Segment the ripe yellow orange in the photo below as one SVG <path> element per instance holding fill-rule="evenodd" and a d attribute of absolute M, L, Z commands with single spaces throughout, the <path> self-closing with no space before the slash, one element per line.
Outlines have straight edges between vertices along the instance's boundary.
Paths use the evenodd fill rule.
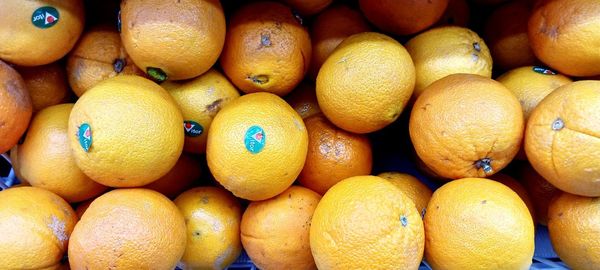
<path fill-rule="evenodd" d="M 307 30 L 293 13 L 289 7 L 283 4 L 271 1 L 248 3 L 233 14 L 228 25 L 227 35 L 223 52 L 220 58 L 221 65 L 225 73 L 236 86 L 245 93 L 260 92 L 264 91 L 283 96 L 291 92 L 303 78 L 309 68 L 311 53 L 311 44 L 309 34 Z"/>
<path fill-rule="evenodd" d="M 273 197 L 287 189 L 298 176 L 304 165 L 308 147 L 308 137 L 306 129 L 301 117 L 282 99 L 274 94 L 262 92 L 245 95 L 235 100 L 217 114 L 212 123 L 207 144 L 207 162 L 210 170 L 217 181 L 236 196 L 247 200 L 263 200 Z"/>
<path fill-rule="evenodd" d="M 177 162 L 174 166 L 168 173 L 157 180 L 143 186 L 145 188 L 155 190 L 172 199 L 173 199 L 196 184 L 202 175 L 200 160 L 195 156 L 189 154 L 183 153 L 179 158 Z"/>
<path fill-rule="evenodd" d="M 24 81 L 22 77 L 11 67 L 0 60 L 0 139 L 0 153 L 4 153 L 16 145 L 18 141 L 28 127 L 32 114 L 32 102 Z"/>
<path fill-rule="evenodd" d="M 600 90 L 600 81 L 593 81 L 579 81 L 564 85 L 555 90 L 542 100 L 532 113 L 527 124 L 525 139 L 525 151 L 530 162 L 537 172 L 557 188 L 570 193 L 585 196 L 600 196 L 600 168 L 597 163 L 600 158 Z"/>
<path fill-rule="evenodd" d="M 440 19 L 444 12 L 448 4 L 448 0 L 411 1 L 381 0 L 359 0 L 359 4 L 362 11 L 369 21 L 384 31 L 399 35 L 407 35 L 416 33 L 428 28 Z"/>
<path fill-rule="evenodd" d="M 243 214 L 241 226 L 241 239 L 245 250 L 258 268 L 266 270 L 291 269 L 306 270 L 317 269 L 311 251 L 309 235 L 313 213 L 322 196 L 306 188 L 292 185 L 290 188 L 273 198 L 262 201 L 251 202 Z"/>
<path fill-rule="evenodd" d="M 33 111 L 36 112 L 50 106 L 66 102 L 71 96 L 68 85 L 64 68 L 60 63 L 53 63 L 47 65 L 31 67 L 17 67 L 17 70 L 23 79 L 32 101 Z"/>
<path fill-rule="evenodd" d="M 18 146 L 18 165 L 19 175 L 27 182 L 33 186 L 43 188 L 53 192 L 69 202 L 78 202 L 95 197 L 105 191 L 106 187 L 95 182 L 85 175 L 75 164 L 67 131 L 69 116 L 74 104 L 61 104 L 48 107 L 40 111 L 33 117 L 24 142 Z"/>
<path fill-rule="evenodd" d="M 284 0 L 284 2 L 290 6 L 296 11 L 300 13 L 301 15 L 308 16 L 316 14 L 320 12 L 328 6 L 334 1 L 332 0 Z"/>
<path fill-rule="evenodd" d="M 115 187 L 133 187 L 145 185 L 158 179 L 171 170 L 181 154 L 184 142 L 184 133 L 182 129 L 183 117 L 175 102 L 166 90 L 149 80 L 138 76 L 120 75 L 106 80 L 98 84 L 81 96 L 75 104 L 69 119 L 68 131 L 72 152 L 79 168 L 93 180 L 105 185 Z"/>
<path fill-rule="evenodd" d="M 210 130 L 210 126 L 215 115 L 224 107 L 240 96 L 238 92 L 225 76 L 215 69 L 212 69 L 207 72 L 189 81 L 182 83 L 170 82 L 164 86 L 175 100 L 182 112 L 184 119 L 184 129 L 185 135 L 184 151 L 191 153 L 205 153 L 207 136 Z"/>
<path fill-rule="evenodd" d="M 353 35 L 345 39 L 327 59 L 322 66 L 317 77 L 316 86 L 317 97 L 320 108 L 327 118 L 337 126 L 345 130 L 356 133 L 369 133 L 379 130 L 395 121 L 400 115 L 412 94 L 415 82 L 415 70 L 410 56 L 406 50 L 400 43 L 388 36 L 373 32 L 366 32 Z"/>
<path fill-rule="evenodd" d="M 187 231 L 186 230 L 187 244 L 183 256 L 177 266 L 183 269 L 223 269 L 235 261 L 240 254 L 242 249 L 240 237 L 240 225 L 242 214 L 240 203 L 232 194 L 221 188 L 213 187 L 197 187 L 184 192 L 175 199 L 174 203 L 182 213 L 186 221 Z"/>
<path fill-rule="evenodd" d="M 443 26 L 428 30 L 410 39 L 406 44 L 406 48 L 414 62 L 416 73 L 416 82 L 414 92 L 415 99 L 421 95 L 427 86 L 440 79 L 452 74 L 462 73 L 475 74 L 490 78 L 492 74 L 492 58 L 489 50 L 485 42 L 476 33 L 469 29 L 456 26 Z"/>
<path fill-rule="evenodd" d="M 427 261 L 433 269 L 529 269 L 534 252 L 534 223 L 526 205 L 514 191 L 502 184 L 491 180 L 479 178 L 466 178 L 450 182 L 435 191 L 429 203 L 424 220 L 426 241 L 425 248 L 425 256 Z"/>
<path fill-rule="evenodd" d="M 298 85 L 296 89 L 292 92 L 285 98 L 289 105 L 304 119 L 317 114 L 321 112 L 318 103 L 315 90 L 315 87 L 313 83 L 304 81 Z"/>
<path fill-rule="evenodd" d="M 117 189 L 104 194 L 93 201 L 73 230 L 68 247 L 68 256 L 71 269 L 173 269 L 184 253 L 186 245 L 186 225 L 183 216 L 173 202 L 161 194 L 151 190 L 136 188 L 138 189 Z"/>
<path fill-rule="evenodd" d="M 311 31 L 310 35 L 312 46 L 312 53 L 308 75 L 314 81 L 322 65 L 335 48 L 347 37 L 357 33 L 366 32 L 371 29 L 363 15 L 358 11 L 353 9 L 346 5 L 335 5 L 325 10 L 316 17 L 311 27 Z"/>
<path fill-rule="evenodd" d="M 574 195 L 567 193 L 563 193 L 550 203 L 549 214 L 548 228 L 552 244 L 560 259 L 573 269 L 591 270 L 596 268 L 600 263 L 600 246 L 598 242 L 600 238 L 600 197 L 592 198 Z"/>
<path fill-rule="evenodd" d="M 535 64 L 537 60 L 530 46 L 527 31 L 528 19 L 531 12 L 531 4 L 526 1 L 514 1 L 496 8 L 494 11 L 487 19 L 485 30 L 486 40 L 493 58 L 494 64 L 502 70 L 506 70 L 529 65 Z"/>
<path fill-rule="evenodd" d="M 0 59 L 22 66 L 35 66 L 48 64 L 58 60 L 64 56 L 72 49 L 83 30 L 84 24 L 84 8 L 83 1 L 77 0 L 38 0 L 32 1 L 6 0 L 0 2 L 0 39 L 3 43 L 0 47 Z"/>
<path fill-rule="evenodd" d="M 422 219 L 413 202 L 392 184 L 382 178 L 374 176 L 357 176 L 343 180 L 331 188 L 323 197 L 317 206 L 313 216 L 310 232 L 310 246 L 318 269 L 418 269 L 423 255 L 424 243 L 424 232 Z"/>
<path fill-rule="evenodd" d="M 519 173 L 520 180 L 525 183 L 525 186 L 535 208 L 536 218 L 539 223 L 546 226 L 548 221 L 548 210 L 550 203 L 555 196 L 560 194 L 562 192 L 551 184 L 536 172 L 534 168 L 528 164 L 526 164 L 520 168 Z"/>
<path fill-rule="evenodd" d="M 96 26 L 85 32 L 68 56 L 66 68 L 67 71 L 69 84 L 76 95 L 80 96 L 86 91 L 102 81 L 120 74 L 127 75 L 144 75 L 144 72 L 135 65 L 123 47 L 119 33 L 113 27 L 105 26 Z"/>
<path fill-rule="evenodd" d="M 121 22 L 121 38 L 124 47 L 137 66 L 143 70 L 156 81 L 161 82 L 167 79 L 176 80 L 189 79 L 201 75 L 214 65 L 222 51 L 225 39 L 226 23 L 222 7 L 219 0 L 184 0 L 173 3 L 157 0 L 126 0 L 121 2 L 120 14 Z"/>
<path fill-rule="evenodd" d="M 529 19 L 528 26 L 528 35 L 533 52 L 541 61 L 564 74 L 575 76 L 591 76 L 600 75 L 600 56 L 597 49 L 600 39 L 600 2 L 585 0 L 544 0 L 537 4 Z"/>
<path fill-rule="evenodd" d="M 439 80 L 430 85 L 416 101 L 411 112 L 409 127 L 410 137 L 417 153 L 427 166 L 440 176 L 446 178 L 455 179 L 467 177 L 484 177 L 489 176 L 499 171 L 510 163 L 519 150 L 523 136 L 524 123 L 522 110 L 518 100 L 508 89 L 501 84 L 493 80 L 482 76 L 470 74 L 454 74 Z"/>
<path fill-rule="evenodd" d="M 57 195 L 43 189 L 34 187 L 14 187 L 0 192 L 0 229 L 3 233 L 0 237 L 0 260 L 4 269 L 59 269 L 63 256 L 67 250 L 70 235 L 77 221 L 77 217 L 70 205 Z"/>
<path fill-rule="evenodd" d="M 378 176 L 387 180 L 394 185 L 408 197 L 412 200 L 416 207 L 418 211 L 423 217 L 426 212 L 426 209 L 429 201 L 432 195 L 432 191 L 425 185 L 415 177 L 411 175 L 397 172 L 385 172 L 378 175 Z"/>
<path fill-rule="evenodd" d="M 513 190 L 522 200 L 526 205 L 534 221 L 536 220 L 535 209 L 529 193 L 525 187 L 521 182 L 510 176 L 502 173 L 498 173 L 489 177 L 489 179 L 494 180 L 498 182 L 503 184 Z"/>
<path fill-rule="evenodd" d="M 356 134 L 339 129 L 329 121 L 321 114 L 305 119 L 305 123 L 308 133 L 309 138 L 308 151 L 305 164 L 298 178 L 300 184 L 322 195 L 331 187 L 340 181 L 352 176 L 367 175 L 371 173 L 372 165 L 372 151 L 370 141 L 366 135 Z"/>

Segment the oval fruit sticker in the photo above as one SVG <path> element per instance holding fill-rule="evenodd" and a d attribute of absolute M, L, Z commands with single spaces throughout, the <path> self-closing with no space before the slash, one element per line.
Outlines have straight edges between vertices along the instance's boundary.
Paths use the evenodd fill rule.
<path fill-rule="evenodd" d="M 56 8 L 49 6 L 45 6 L 37 9 L 33 12 L 31 20 L 36 27 L 44 29 L 49 28 L 55 25 L 59 20 L 60 16 L 58 11 Z"/>
<path fill-rule="evenodd" d="M 184 127 L 185 135 L 191 137 L 196 137 L 200 136 L 203 132 L 203 127 L 198 123 L 190 120 L 186 120 L 183 125 Z"/>
<path fill-rule="evenodd" d="M 538 66 L 534 66 L 533 69 L 533 71 L 541 74 L 548 75 L 556 75 L 557 73 L 547 68 Z"/>
<path fill-rule="evenodd" d="M 264 131 L 261 127 L 257 126 L 251 126 L 246 132 L 245 136 L 244 141 L 246 148 L 250 153 L 255 154 L 256 154 L 262 151 L 265 145 L 266 139 L 266 135 Z"/>
<path fill-rule="evenodd" d="M 92 136 L 90 124 L 84 123 L 79 127 L 78 134 L 79 142 L 81 146 L 84 150 L 86 152 L 88 152 L 91 146 L 92 142 Z"/>

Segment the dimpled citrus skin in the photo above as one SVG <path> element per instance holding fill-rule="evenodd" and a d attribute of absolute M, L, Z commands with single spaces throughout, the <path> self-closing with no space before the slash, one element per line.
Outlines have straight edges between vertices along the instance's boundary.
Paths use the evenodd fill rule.
<path fill-rule="evenodd" d="M 11 67 L 0 60 L 0 123 L 3 123 L 0 126 L 0 153 L 4 153 L 16 145 L 18 141 L 26 130 L 31 119 L 32 113 L 32 102 L 22 77 Z"/>
<path fill-rule="evenodd" d="M 591 76 L 600 75 L 600 55 L 597 50 L 600 42 L 600 2 L 587 0 L 562 0 L 556 1 L 544 0 L 537 4 L 529 19 L 528 26 L 528 35 L 533 52 L 543 62 L 562 73 L 573 76 Z"/>
<path fill-rule="evenodd" d="M 246 93 L 266 91 L 282 96 L 287 94 L 295 88 L 298 83 L 302 80 L 308 69 L 311 55 L 311 41 L 307 30 L 294 15 L 290 7 L 280 3 L 269 1 L 249 3 L 232 14 L 228 27 L 225 45 L 220 59 L 221 65 L 225 73 L 240 90 Z"/>
<path fill-rule="evenodd" d="M 33 107 L 33 111 L 39 111 L 47 107 L 65 102 L 69 99 L 70 93 L 66 77 L 66 73 L 63 65 L 57 62 L 50 64 L 41 66 L 29 67 L 17 67 L 17 70 L 22 77 L 24 81 L 31 98 Z"/>
<path fill-rule="evenodd" d="M 183 216 L 173 202 L 161 194 L 151 190 L 136 188 L 134 189 L 119 189 L 111 191 L 99 197 L 93 201 L 73 230 L 68 249 L 68 256 L 71 269 L 174 269 L 184 252 L 186 244 L 186 225 Z"/>
<path fill-rule="evenodd" d="M 549 210 L 549 217 L 548 228 L 552 244 L 554 249 L 562 260 L 570 267 L 574 269 L 590 270 L 595 269 L 600 265 L 600 197 L 592 198 L 574 195 L 567 193 L 563 193 L 551 203 Z"/>
<path fill-rule="evenodd" d="M 528 208 L 531 215 L 535 222 L 536 221 L 535 208 L 530 197 L 529 193 L 526 189 L 522 182 L 518 181 L 514 178 L 508 175 L 501 173 L 497 173 L 487 179 L 496 181 L 508 187 L 514 191 L 521 198 Z"/>
<path fill-rule="evenodd" d="M 146 72 L 148 67 L 158 68 L 165 72 L 169 79 L 176 80 L 193 78 L 209 70 L 217 60 L 223 48 L 226 28 L 223 10 L 219 0 L 182 0 L 177 2 L 161 0 L 126 0 L 121 2 L 121 37 L 125 48 L 137 66 Z"/>
<path fill-rule="evenodd" d="M 453 74 L 437 81 L 430 85 L 416 101 L 410 116 L 409 127 L 410 137 L 418 155 L 436 174 L 445 178 L 455 179 L 467 177 L 483 177 L 491 175 L 499 171 L 510 163 L 519 150 L 523 136 L 524 123 L 521 107 L 516 97 L 503 85 L 491 79 L 482 76 L 470 74 Z M 486 162 L 492 169 L 486 172 L 484 166 Z"/>
<path fill-rule="evenodd" d="M 270 198 L 282 192 L 290 186 L 299 174 L 304 165 L 308 148 L 308 137 L 306 128 L 300 116 L 281 98 L 273 94 L 263 92 L 245 95 L 235 100 L 219 112 L 212 122 L 211 131 L 208 135 L 207 150 L 207 160 L 210 170 L 217 181 L 238 197 L 250 200 L 262 200 Z M 254 153 L 250 152 L 245 144 L 245 140 L 250 138 L 247 133 L 252 126 L 259 126 L 264 132 L 264 147 L 260 152 Z"/>
<path fill-rule="evenodd" d="M 427 28 L 439 20 L 448 6 L 448 0 L 409 1 L 385 0 L 360 0 L 359 4 L 362 11 L 369 21 L 384 31 L 399 35 L 403 35 L 414 34 Z"/>
<path fill-rule="evenodd" d="M 327 58 L 342 41 L 349 36 L 355 34 L 368 31 L 371 29 L 363 15 L 358 11 L 351 8 L 345 5 L 335 5 L 326 9 L 316 17 L 311 27 L 311 31 L 312 53 L 308 76 L 315 81 L 320 68 Z"/>
<path fill-rule="evenodd" d="M 202 173 L 200 159 L 193 155 L 185 153 L 182 153 L 174 167 L 166 174 L 157 180 L 142 187 L 145 188 L 155 190 L 172 199 L 176 197 L 185 191 L 198 183 Z"/>
<path fill-rule="evenodd" d="M 244 248 L 249 256 L 259 269 L 268 270 L 290 269 L 303 270 L 317 269 L 311 252 L 309 235 L 312 217 L 321 197 L 320 195 L 306 188 L 298 186 L 293 186 L 277 196 L 263 201 L 251 202 L 242 217 L 241 230 L 241 237 Z"/>
<path fill-rule="evenodd" d="M 417 209 L 422 215 L 426 212 L 426 208 L 429 201 L 432 195 L 432 191 L 428 187 L 415 177 L 411 175 L 402 173 L 394 172 L 385 172 L 377 175 L 387 180 L 394 185 L 413 201 Z"/>
<path fill-rule="evenodd" d="M 32 1 L 10 0 L 0 1 L 0 39 L 3 43 L 0 47 L 0 59 L 22 66 L 35 66 L 48 64 L 58 60 L 64 56 L 72 49 L 84 28 L 84 1 L 78 0 L 36 0 Z M 39 28 L 32 23 L 32 16 L 37 9 L 42 7 L 53 7 L 59 12 L 58 21 L 53 25 L 47 28 Z"/>
<path fill-rule="evenodd" d="M 79 168 L 93 180 L 108 186 L 119 187 L 128 187 L 141 186 L 156 180 L 167 173 L 174 166 L 182 151 L 184 142 L 183 119 L 179 109 L 168 92 L 148 79 L 131 75 L 123 75 L 108 79 L 89 90 L 78 99 L 70 115 L 68 130 L 71 148 Z M 91 127 L 92 144 L 87 153 L 80 144 L 79 127 L 85 122 Z"/>
<path fill-rule="evenodd" d="M 333 2 L 333 0 L 283 0 L 296 11 L 305 16 L 313 15 L 319 13 Z"/>
<path fill-rule="evenodd" d="M 91 28 L 84 33 L 74 48 L 69 54 L 66 67 L 69 84 L 77 96 L 81 96 L 86 91 L 98 83 L 104 80 L 121 74 L 132 75 L 144 75 L 144 72 L 139 69 L 133 62 L 123 47 L 120 35 L 114 27 L 104 26 L 97 26 Z M 115 65 L 116 61 L 122 61 L 123 66 L 121 71 L 116 70 Z"/>
<path fill-rule="evenodd" d="M 0 229 L 3 233 L 0 237 L 0 259 L 3 269 L 41 269 L 48 270 L 59 269 L 61 260 L 67 249 L 69 238 L 77 221 L 77 217 L 70 205 L 57 195 L 44 189 L 33 187 L 14 187 L 0 192 Z"/>
<path fill-rule="evenodd" d="M 222 188 L 212 187 L 199 187 L 188 190 L 175 199 L 175 203 L 186 219 L 187 231 L 187 246 L 183 256 L 178 266 L 184 269 L 222 269 L 234 262 L 241 253 L 242 247 L 240 236 L 240 225 L 242 214 L 240 203 L 232 194 Z"/>
<path fill-rule="evenodd" d="M 525 204 L 516 193 L 504 185 L 491 180 L 479 178 L 466 178 L 450 182 L 435 191 L 430 201 L 424 218 L 426 242 L 425 247 L 425 256 L 428 263 L 435 269 L 530 269 L 534 252 L 534 224 L 531 216 Z"/>
<path fill-rule="evenodd" d="M 171 82 L 172 86 L 164 85 L 181 109 L 184 119 L 188 121 L 193 121 L 201 125 L 204 130 L 200 136 L 194 137 L 186 135 L 185 138 L 184 151 L 192 153 L 205 153 L 206 149 L 206 142 L 210 128 L 211 122 L 220 109 L 226 106 L 232 101 L 240 96 L 238 91 L 229 81 L 225 76 L 215 69 L 211 69 L 205 73 L 189 81 L 182 83 Z"/>
<path fill-rule="evenodd" d="M 104 192 L 106 188 L 87 177 L 76 165 L 71 150 L 67 129 L 69 116 L 74 104 L 61 104 L 48 107 L 38 112 L 32 120 L 25 140 L 18 148 L 18 168 L 22 177 L 31 185 L 49 190 L 55 193 L 70 202 L 77 202 L 92 198 Z"/>
<path fill-rule="evenodd" d="M 492 58 L 490 52 L 483 39 L 470 29 L 454 26 L 444 26 L 425 31 L 409 40 L 406 44 L 406 48 L 414 62 L 416 73 L 416 83 L 414 91 L 415 98 L 418 98 L 423 92 L 427 86 L 440 79 L 452 74 L 463 73 L 475 74 L 490 78 L 492 74 Z"/>
<path fill-rule="evenodd" d="M 357 176 L 343 180 L 331 188 L 323 197 L 319 203 L 313 215 L 310 233 L 310 239 L 311 249 L 318 269 L 418 269 L 423 255 L 424 243 L 424 231 L 421 217 L 413 202 L 392 184 L 382 178 L 373 176 Z"/>
<path fill-rule="evenodd" d="M 343 41 L 327 59 L 322 66 L 317 77 L 316 86 L 317 97 L 320 108 L 327 118 L 337 126 L 348 131 L 356 133 L 369 133 L 379 130 L 393 122 L 398 118 L 412 94 L 415 82 L 415 69 L 410 56 L 404 47 L 394 39 L 385 35 L 373 32 L 365 32 L 350 36 Z"/>
<path fill-rule="evenodd" d="M 544 98 L 532 113 L 527 124 L 525 139 L 525 151 L 531 164 L 540 175 L 553 185 L 562 190 L 573 194 L 596 197 L 600 195 L 600 168 L 597 163 L 600 158 L 600 81 L 585 80 L 563 85 Z"/>

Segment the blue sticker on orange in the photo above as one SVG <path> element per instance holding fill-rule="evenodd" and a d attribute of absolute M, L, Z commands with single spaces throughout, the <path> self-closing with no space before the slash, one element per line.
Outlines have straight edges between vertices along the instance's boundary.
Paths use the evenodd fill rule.
<path fill-rule="evenodd" d="M 261 127 L 257 126 L 251 126 L 246 132 L 244 140 L 245 146 L 248 151 L 253 154 L 256 154 L 262 151 L 265 145 L 266 141 L 266 135 L 264 131 Z"/>
<path fill-rule="evenodd" d="M 92 143 L 92 134 L 90 125 L 86 123 L 84 123 L 79 127 L 78 134 L 79 142 L 84 151 L 88 153 Z"/>
<path fill-rule="evenodd" d="M 201 135 L 202 135 L 204 129 L 203 126 L 198 123 L 194 121 L 189 120 L 185 120 L 183 125 L 184 127 L 184 131 L 186 136 L 193 137 L 197 137 Z"/>
<path fill-rule="evenodd" d="M 557 73 L 547 68 L 539 66 L 534 66 L 533 69 L 533 71 L 541 74 L 548 75 L 556 75 Z"/>
<path fill-rule="evenodd" d="M 53 7 L 49 6 L 45 6 L 37 9 L 33 12 L 31 19 L 32 23 L 37 27 L 43 29 L 49 28 L 55 25 L 59 21 L 60 15 L 57 9 Z"/>

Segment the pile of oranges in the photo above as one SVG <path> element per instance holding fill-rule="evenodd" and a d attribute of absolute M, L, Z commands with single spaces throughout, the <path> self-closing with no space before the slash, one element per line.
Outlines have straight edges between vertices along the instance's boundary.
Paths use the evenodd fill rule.
<path fill-rule="evenodd" d="M 244 249 L 259 269 L 417 269 L 424 259 L 434 269 L 529 269 L 535 249 L 535 223 L 548 226 L 553 247 L 564 262 L 574 269 L 600 269 L 600 2 L 592 0 L 435 0 L 423 1 L 369 0 L 347 1 L 319 0 L 300 1 L 138 0 L 105 1 L 3 0 L 0 6 L 0 151 L 9 159 L 21 184 L 0 192 L 0 269 L 224 269 L 235 261 Z M 375 171 L 373 134 L 387 133 L 392 126 L 405 132 L 413 147 L 399 154 L 409 156 L 424 174 L 442 185 L 434 191 L 411 174 Z M 401 144 L 402 137 L 386 143 Z"/>

